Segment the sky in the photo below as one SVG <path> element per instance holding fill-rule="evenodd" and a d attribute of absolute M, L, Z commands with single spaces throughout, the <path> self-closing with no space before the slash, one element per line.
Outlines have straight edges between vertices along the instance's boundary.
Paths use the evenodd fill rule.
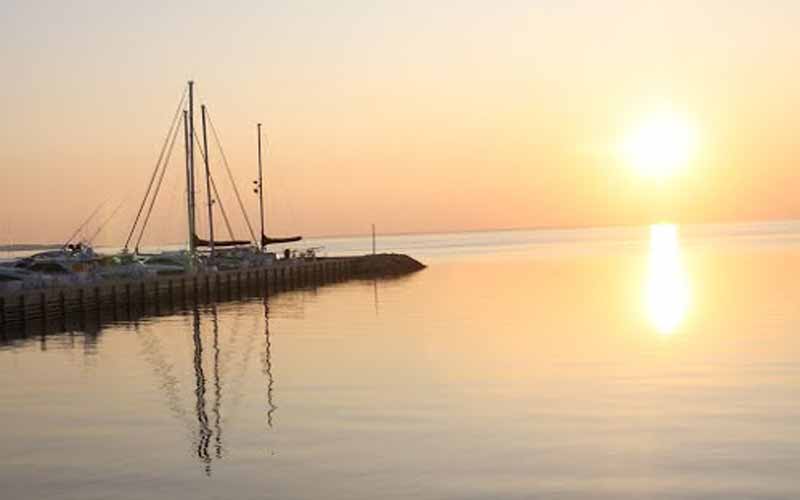
<path fill-rule="evenodd" d="M 661 222 L 721 222 L 800 218 L 796 165 L 800 68 L 796 63 L 800 2 L 778 1 L 436 1 L 200 2 L 0 1 L 0 110 L 0 243 L 62 241 L 100 204 L 104 206 L 83 234 L 91 234 L 122 204 L 97 238 L 96 244 L 123 244 L 187 80 L 195 80 L 198 102 L 207 104 L 250 218 L 257 225 L 257 200 L 251 189 L 257 166 L 255 124 L 262 121 L 268 146 L 265 158 L 268 233 L 316 235 L 367 234 L 373 222 L 381 233 L 452 231 L 503 228 L 598 226 Z M 691 126 L 697 143 L 688 163 L 666 177 L 645 176 L 619 154 L 619 143 L 662 107 L 676 112 Z M 179 137 L 143 245 L 186 240 L 182 142 Z M 211 147 L 211 167 L 238 238 L 247 235 L 217 150 Z"/>

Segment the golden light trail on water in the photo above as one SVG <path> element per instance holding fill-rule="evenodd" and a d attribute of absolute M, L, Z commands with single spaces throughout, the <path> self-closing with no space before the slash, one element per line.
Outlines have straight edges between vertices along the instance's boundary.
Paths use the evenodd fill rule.
<path fill-rule="evenodd" d="M 658 224 L 650 227 L 650 243 L 646 292 L 646 306 L 648 319 L 658 332 L 664 334 L 672 334 L 685 318 L 690 304 L 690 284 L 681 259 L 678 229 L 676 225 L 670 224 Z"/>

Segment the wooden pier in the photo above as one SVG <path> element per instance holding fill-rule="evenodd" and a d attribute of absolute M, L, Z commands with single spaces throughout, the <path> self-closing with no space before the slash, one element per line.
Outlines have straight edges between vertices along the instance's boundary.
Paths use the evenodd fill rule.
<path fill-rule="evenodd" d="M 273 291 L 320 285 L 359 276 L 359 257 L 342 257 L 307 260 L 293 259 L 287 262 L 281 261 L 268 266 L 226 271 L 203 272 L 161 276 L 142 279 L 108 280 L 98 283 L 25 290 L 0 295 L 0 331 L 25 329 L 33 322 L 46 329 L 49 322 L 65 325 L 69 317 L 94 318 L 98 323 L 104 314 L 115 319 L 130 319 L 143 316 L 148 310 L 158 314 L 162 309 L 177 310 L 199 304 L 235 300 L 254 295 L 262 295 Z"/>

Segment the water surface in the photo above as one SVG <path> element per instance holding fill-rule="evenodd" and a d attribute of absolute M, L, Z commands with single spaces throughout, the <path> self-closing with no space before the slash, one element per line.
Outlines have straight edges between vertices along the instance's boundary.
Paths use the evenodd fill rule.
<path fill-rule="evenodd" d="M 777 223 L 749 225 L 501 232 L 381 237 L 383 249 L 409 252 L 430 265 L 425 271 L 394 280 L 349 282 L 227 303 L 84 331 L 6 336 L 0 348 L 0 482 L 3 498 L 269 498 L 292 499 L 321 498 L 795 498 L 800 492 L 800 345 L 800 224 Z M 325 240 L 330 253 L 357 253 L 370 248 L 367 238 Z"/>

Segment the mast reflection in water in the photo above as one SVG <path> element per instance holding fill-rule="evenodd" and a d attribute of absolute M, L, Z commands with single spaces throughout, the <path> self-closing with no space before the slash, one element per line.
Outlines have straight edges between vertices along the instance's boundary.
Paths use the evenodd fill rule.
<path fill-rule="evenodd" d="M 650 242 L 646 291 L 646 308 L 649 321 L 658 332 L 664 334 L 673 333 L 684 320 L 690 303 L 690 285 L 681 257 L 678 227 L 672 224 L 659 224 L 650 227 Z"/>
<path fill-rule="evenodd" d="M 273 388 L 274 382 L 272 374 L 271 343 L 269 325 L 269 308 L 268 301 L 264 298 L 264 323 L 265 345 L 264 357 L 262 359 L 262 372 L 267 381 L 267 426 L 271 429 L 273 425 L 273 414 L 277 408 L 273 402 Z"/>
<path fill-rule="evenodd" d="M 212 305 L 209 310 L 212 328 L 212 365 L 213 387 L 210 419 L 207 403 L 207 388 L 206 371 L 204 366 L 205 354 L 201 324 L 202 315 L 200 310 L 196 308 L 192 311 L 193 368 L 195 377 L 195 406 L 196 428 L 193 446 L 197 457 L 205 466 L 205 474 L 211 476 L 213 459 L 224 459 L 223 428 L 224 419 L 223 408 L 223 388 L 221 364 L 222 359 L 219 330 L 219 320 L 216 306 Z M 277 408 L 273 402 L 273 391 L 274 381 L 272 373 L 271 343 L 269 327 L 269 307 L 266 298 L 263 303 L 264 309 L 264 329 L 265 339 L 264 354 L 262 358 L 262 373 L 266 380 L 266 396 L 267 400 L 266 415 L 268 428 L 272 428 L 274 415 Z"/>
<path fill-rule="evenodd" d="M 193 362 L 195 377 L 195 396 L 196 400 L 195 409 L 198 426 L 197 436 L 196 451 L 198 457 L 202 462 L 206 464 L 206 474 L 211 474 L 211 457 L 208 452 L 209 442 L 211 438 L 212 432 L 209 426 L 205 396 L 206 390 L 205 386 L 206 382 L 203 365 L 203 348 L 200 324 L 200 314 L 196 307 L 193 311 L 193 337 L 194 351 Z"/>

